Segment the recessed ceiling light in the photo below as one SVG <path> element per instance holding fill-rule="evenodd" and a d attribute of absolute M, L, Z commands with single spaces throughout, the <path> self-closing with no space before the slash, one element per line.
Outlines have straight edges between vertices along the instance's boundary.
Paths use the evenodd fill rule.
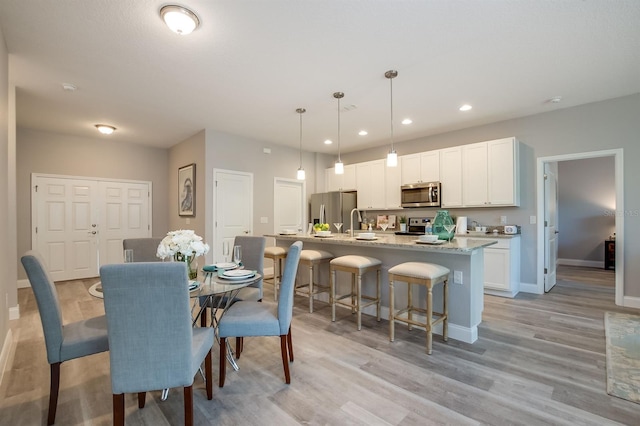
<path fill-rule="evenodd" d="M 196 14 L 190 10 L 184 7 L 176 5 L 168 5 L 160 8 L 160 14 L 166 25 L 173 31 L 180 35 L 187 35 L 197 28 L 200 22 Z"/>
<path fill-rule="evenodd" d="M 468 104 L 466 104 L 462 105 L 459 109 L 459 110 L 465 112 L 463 111 L 468 111 L 472 109 L 472 106 Z"/>
<path fill-rule="evenodd" d="M 412 124 L 412 120 L 410 118 L 406 118 L 400 122 L 404 125 L 407 125 Z"/>
<path fill-rule="evenodd" d="M 67 83 L 62 83 L 62 86 L 65 91 L 69 91 L 73 92 L 73 91 L 77 90 L 77 86 L 73 85 L 75 84 Z"/>
<path fill-rule="evenodd" d="M 368 133 L 366 130 L 362 130 L 357 133 L 361 136 L 365 136 L 369 134 Z"/>
<path fill-rule="evenodd" d="M 562 101 L 562 97 L 560 96 L 555 96 L 551 98 L 546 102 L 551 103 L 560 103 Z"/>
<path fill-rule="evenodd" d="M 96 124 L 95 126 L 98 130 L 99 132 L 103 134 L 108 135 L 112 134 L 116 129 L 115 127 L 109 125 L 101 124 Z"/>
<path fill-rule="evenodd" d="M 327 145 L 331 145 L 333 143 L 332 140 L 327 139 L 327 140 L 324 141 L 324 144 Z"/>

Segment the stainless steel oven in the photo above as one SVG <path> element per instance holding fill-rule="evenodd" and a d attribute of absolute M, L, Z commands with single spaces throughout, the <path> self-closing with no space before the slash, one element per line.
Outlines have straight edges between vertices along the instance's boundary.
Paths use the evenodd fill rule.
<path fill-rule="evenodd" d="M 441 186 L 440 182 L 427 182 L 425 183 L 421 183 L 402 185 L 401 188 L 401 206 L 406 208 L 419 207 L 440 207 L 441 203 Z"/>

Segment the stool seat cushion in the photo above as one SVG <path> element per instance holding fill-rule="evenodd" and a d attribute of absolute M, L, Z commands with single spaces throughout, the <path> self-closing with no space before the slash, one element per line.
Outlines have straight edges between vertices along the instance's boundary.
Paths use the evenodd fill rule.
<path fill-rule="evenodd" d="M 361 269 L 381 264 L 380 260 L 372 257 L 356 255 L 346 255 L 333 259 L 330 263 L 331 265 Z"/>
<path fill-rule="evenodd" d="M 280 255 L 284 255 L 287 253 L 287 249 L 283 247 L 271 246 L 265 248 L 264 253 L 266 255 L 276 256 Z"/>
<path fill-rule="evenodd" d="M 405 262 L 390 268 L 388 272 L 391 274 L 401 275 L 410 277 L 428 279 L 432 279 L 446 275 L 450 273 L 449 269 L 440 265 L 430 263 L 418 262 Z"/>
<path fill-rule="evenodd" d="M 334 257 L 332 253 L 323 250 L 319 250 L 303 249 L 300 254 L 300 260 L 309 261 L 315 261 L 319 260 L 332 258 Z"/>

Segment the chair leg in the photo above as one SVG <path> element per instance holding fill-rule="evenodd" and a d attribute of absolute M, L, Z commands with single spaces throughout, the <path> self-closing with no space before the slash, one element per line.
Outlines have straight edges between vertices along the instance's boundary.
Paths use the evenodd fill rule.
<path fill-rule="evenodd" d="M 427 354 L 432 355 L 432 324 L 433 306 L 433 302 L 432 287 L 428 285 L 427 294 L 427 308 L 426 329 L 427 339 L 426 350 Z"/>
<path fill-rule="evenodd" d="M 359 272 L 357 277 L 356 298 L 356 304 L 357 304 L 356 308 L 357 316 L 357 329 L 361 331 L 361 296 L 362 280 L 362 276 Z"/>
<path fill-rule="evenodd" d="M 146 399 L 146 392 L 139 392 L 138 395 L 138 405 L 139 409 L 141 409 L 145 407 Z"/>
<path fill-rule="evenodd" d="M 185 426 L 193 426 L 193 386 L 185 386 L 184 389 L 184 422 Z"/>
<path fill-rule="evenodd" d="M 313 262 L 312 262 L 309 267 L 309 288 L 308 286 L 309 295 L 308 293 L 309 299 L 309 312 L 313 314 L 313 294 L 314 288 L 313 290 L 314 278 L 314 267 Z"/>
<path fill-rule="evenodd" d="M 212 349 L 210 349 L 205 359 L 205 377 L 206 383 L 207 399 L 210 400 L 212 399 Z"/>
<path fill-rule="evenodd" d="M 48 425 L 53 425 L 55 422 L 56 413 L 60 378 L 60 367 L 61 363 L 54 363 L 50 365 L 50 393 L 48 415 Z"/>
<path fill-rule="evenodd" d="M 390 342 L 394 342 L 394 331 L 395 321 L 394 317 L 395 313 L 394 290 L 394 278 L 391 274 L 389 277 L 389 334 L 389 338 Z"/>
<path fill-rule="evenodd" d="M 293 362 L 294 361 L 294 357 L 292 343 L 292 338 L 291 327 L 290 327 L 287 335 L 287 339 L 289 354 L 289 358 L 290 362 Z"/>
<path fill-rule="evenodd" d="M 200 326 L 204 328 L 205 327 L 207 327 L 207 308 L 205 307 L 202 311 L 200 318 Z"/>
<path fill-rule="evenodd" d="M 125 423 L 124 394 L 113 394 L 113 426 L 124 426 Z"/>
<path fill-rule="evenodd" d="M 239 359 L 241 355 L 243 348 L 243 338 L 241 337 L 236 337 L 236 359 Z"/>
<path fill-rule="evenodd" d="M 219 386 L 221 389 L 224 385 L 226 372 L 226 338 L 222 337 L 224 338 L 220 338 L 220 342 L 219 344 L 220 348 L 219 365 Z"/>
<path fill-rule="evenodd" d="M 281 352 L 284 370 L 285 376 L 285 382 L 286 384 L 290 384 L 289 362 L 287 358 L 287 335 L 282 335 L 280 336 L 281 344 Z"/>
<path fill-rule="evenodd" d="M 330 271 L 330 301 L 332 312 L 332 322 L 335 322 L 335 305 L 336 283 L 336 272 L 333 268 Z"/>
<path fill-rule="evenodd" d="M 443 289 L 443 313 L 444 317 L 443 324 L 443 340 L 446 341 L 448 340 L 448 280 L 445 279 Z"/>

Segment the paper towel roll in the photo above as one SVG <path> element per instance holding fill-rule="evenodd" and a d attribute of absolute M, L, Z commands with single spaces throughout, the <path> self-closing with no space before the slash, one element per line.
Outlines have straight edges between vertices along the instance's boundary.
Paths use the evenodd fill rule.
<path fill-rule="evenodd" d="M 461 235 L 463 235 L 467 233 L 467 217 L 461 216 L 457 218 L 456 227 L 456 234 Z"/>

